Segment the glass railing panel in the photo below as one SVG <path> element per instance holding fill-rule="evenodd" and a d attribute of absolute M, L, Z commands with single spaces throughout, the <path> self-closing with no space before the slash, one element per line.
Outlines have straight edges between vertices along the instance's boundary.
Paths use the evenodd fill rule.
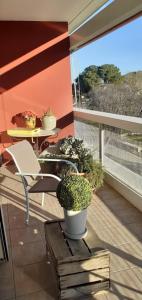
<path fill-rule="evenodd" d="M 105 170 L 126 185 L 141 195 L 142 195 L 142 134 L 137 134 L 121 129 L 116 128 L 109 126 L 104 125 L 104 132 L 103 159 L 103 163 Z M 88 121 L 78 120 L 76 118 L 75 123 L 75 136 L 83 139 L 86 146 L 90 148 L 94 156 L 94 159 L 99 159 L 99 125 L 96 123 L 93 124 Z"/>
<path fill-rule="evenodd" d="M 98 160 L 99 158 L 99 128 L 97 123 L 92 124 L 88 121 L 79 120 L 75 119 L 74 121 L 75 133 L 75 137 L 77 137 L 83 140 L 86 147 L 90 148 L 91 152 L 93 155 L 94 159 Z"/>
<path fill-rule="evenodd" d="M 103 163 L 107 171 L 113 175 L 140 194 L 142 194 L 142 134 L 138 134 L 132 133 L 128 131 L 121 130 L 117 128 L 113 128 L 109 126 L 105 127 L 104 140 L 104 156 Z"/>

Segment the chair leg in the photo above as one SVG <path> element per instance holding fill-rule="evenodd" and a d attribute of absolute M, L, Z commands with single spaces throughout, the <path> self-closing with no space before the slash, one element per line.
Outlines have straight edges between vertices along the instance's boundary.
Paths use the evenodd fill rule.
<path fill-rule="evenodd" d="M 42 207 L 44 205 L 45 193 L 42 193 L 42 205 L 41 203 Z"/>
<path fill-rule="evenodd" d="M 28 226 L 29 222 L 29 200 L 28 195 L 27 184 L 25 178 L 22 176 L 21 176 L 24 188 L 26 200 L 26 223 Z"/>
<path fill-rule="evenodd" d="M 28 193 L 27 189 L 25 189 L 26 203 L 26 210 L 27 208 L 26 213 L 26 223 L 28 226 L 29 222 L 29 202 Z"/>

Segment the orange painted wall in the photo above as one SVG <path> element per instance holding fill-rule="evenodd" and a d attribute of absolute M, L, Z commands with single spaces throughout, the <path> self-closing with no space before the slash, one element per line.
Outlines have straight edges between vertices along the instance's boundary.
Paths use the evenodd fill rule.
<path fill-rule="evenodd" d="M 7 146 L 10 141 L 4 132 L 9 128 L 15 127 L 16 125 L 12 123 L 13 116 L 26 110 L 30 110 L 34 112 L 40 117 L 44 111 L 51 107 L 55 114 L 58 120 L 58 126 L 62 128 L 59 137 L 73 134 L 73 113 L 71 84 L 70 69 L 69 46 L 69 41 L 67 29 L 67 23 L 63 22 L 38 22 L 0 21 L 1 39 L 1 44 L 0 65 L 1 69 L 0 90 L 0 132 L 2 132 L 1 139 L 1 148 Z"/>

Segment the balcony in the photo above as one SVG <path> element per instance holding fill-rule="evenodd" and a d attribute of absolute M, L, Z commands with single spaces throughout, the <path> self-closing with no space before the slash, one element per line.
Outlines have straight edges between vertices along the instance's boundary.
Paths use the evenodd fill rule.
<path fill-rule="evenodd" d="M 116 144 L 110 140 L 116 136 L 108 137 L 108 131 L 104 132 L 104 127 L 96 125 L 101 123 L 117 127 L 117 122 L 121 128 L 131 127 L 137 131 L 141 131 L 141 120 L 135 120 L 131 118 L 131 126 L 129 118 L 123 118 L 122 124 L 118 122 L 119 116 L 105 114 L 101 113 L 96 117 L 97 113 L 79 109 L 75 109 L 74 113 L 75 117 L 75 129 L 76 135 L 82 138 L 93 149 L 95 158 L 101 158 L 106 169 L 106 183 L 96 194 L 94 193 L 91 205 L 88 209 L 88 224 L 95 229 L 97 234 L 104 244 L 106 248 L 110 250 L 110 278 L 111 282 L 110 291 L 86 297 L 84 299 L 112 300 L 115 299 L 141 299 L 142 292 L 141 288 L 142 264 L 142 234 L 141 230 L 142 222 L 142 213 L 130 203 L 130 201 L 141 208 L 140 198 L 141 196 L 136 189 L 136 182 L 140 189 L 140 174 L 133 171 L 133 180 L 135 184 L 135 189 L 129 188 L 127 182 L 123 180 L 123 175 L 125 164 L 121 165 L 120 157 L 117 157 L 118 152 L 112 151 L 117 156 L 111 156 L 112 147 L 118 147 L 123 141 L 117 140 Z M 2 284 L 0 288 L 0 297 L 4 300 L 17 299 L 15 300 L 30 299 L 58 299 L 58 293 L 56 277 L 49 252 L 46 249 L 45 231 L 44 222 L 47 220 L 53 220 L 64 217 L 62 209 L 59 205 L 54 193 L 46 195 L 45 205 L 41 208 L 40 201 L 40 197 L 31 195 L 30 204 L 30 225 L 26 226 L 24 222 L 25 214 L 25 208 L 22 182 L 14 175 L 14 166 L 11 165 L 6 167 L 1 167 L 1 200 L 3 207 L 8 239 L 10 261 L 0 266 L 0 276 Z M 95 123 L 94 131 L 86 126 L 93 126 L 78 120 L 79 118 L 87 120 L 93 120 Z M 109 138 L 110 146 L 109 146 L 102 142 Z M 125 158 L 129 159 L 128 154 L 129 148 L 125 148 L 126 154 Z M 142 158 L 130 152 L 130 156 L 133 156 L 137 159 Z M 129 199 L 124 198 L 123 194 L 126 194 L 127 189 Z M 127 174 L 127 178 L 132 171 L 128 167 Z M 118 163 L 121 173 L 114 173 L 118 168 Z M 132 193 L 138 195 L 132 200 Z M 135 162 L 131 160 L 132 167 Z M 124 147 L 119 148 L 124 151 Z"/>
<path fill-rule="evenodd" d="M 140 119 L 115 116 L 102 113 L 89 112 L 74 109 L 75 120 L 73 125 L 73 112 L 70 73 L 70 62 L 69 58 L 70 52 L 76 50 L 87 43 L 100 37 L 128 21 L 141 15 L 141 5 L 139 0 L 130 1 L 129 5 L 122 0 L 114 1 L 97 15 L 82 25 L 87 18 L 102 5 L 108 2 L 104 0 L 98 1 L 71 1 L 67 5 L 67 1 L 41 1 L 25 1 L 19 5 L 19 1 L 15 0 L 15 5 L 11 5 L 9 0 L 2 0 L 2 8 L 0 14 L 0 25 L 2 30 L 1 43 L 3 53 L 1 57 L 2 67 L 2 82 L 0 100 L 1 137 L 0 148 L 2 154 L 11 141 L 6 134 L 7 129 L 17 126 L 13 122 L 13 117 L 19 113 L 28 110 L 33 110 L 40 116 L 50 105 L 56 114 L 61 132 L 60 138 L 73 133 L 75 124 L 75 135 L 84 139 L 94 153 L 94 157 L 101 159 L 106 171 L 106 180 L 104 186 L 93 197 L 91 205 L 88 209 L 88 224 L 95 229 L 98 235 L 110 252 L 110 276 L 111 282 L 110 291 L 82 298 L 83 299 L 111 300 L 128 299 L 141 299 L 142 295 L 141 281 L 142 275 L 142 233 L 141 229 L 142 221 L 141 158 L 142 158 L 141 145 L 136 145 L 126 141 L 125 136 L 120 133 L 119 129 L 133 132 L 142 133 L 142 123 Z M 54 193 L 46 195 L 44 207 L 41 207 L 41 201 L 40 197 L 32 195 L 30 199 L 30 226 L 25 226 L 25 201 L 22 182 L 14 175 L 15 169 L 13 165 L 1 166 L 0 173 L 0 186 L 1 190 L 0 203 L 3 207 L 5 224 L 8 241 L 9 255 L 9 261 L 0 265 L 0 300 L 58 300 L 58 293 L 56 277 L 50 255 L 46 249 L 45 230 L 44 223 L 48 220 L 52 220 L 63 217 L 63 211 L 59 205 Z M 117 128 L 113 134 L 108 126 Z M 88 125 L 88 121 L 94 124 Z"/>

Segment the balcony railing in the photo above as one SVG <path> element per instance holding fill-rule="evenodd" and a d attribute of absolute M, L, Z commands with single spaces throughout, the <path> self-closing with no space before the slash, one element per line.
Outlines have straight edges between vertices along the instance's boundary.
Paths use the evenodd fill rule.
<path fill-rule="evenodd" d="M 113 114 L 95 111 L 84 109 L 74 108 L 75 126 L 75 135 L 83 139 L 90 148 L 93 154 L 95 159 L 99 159 L 101 160 L 106 172 L 106 180 L 138 208 L 142 211 L 142 119 L 134 117 Z"/>

